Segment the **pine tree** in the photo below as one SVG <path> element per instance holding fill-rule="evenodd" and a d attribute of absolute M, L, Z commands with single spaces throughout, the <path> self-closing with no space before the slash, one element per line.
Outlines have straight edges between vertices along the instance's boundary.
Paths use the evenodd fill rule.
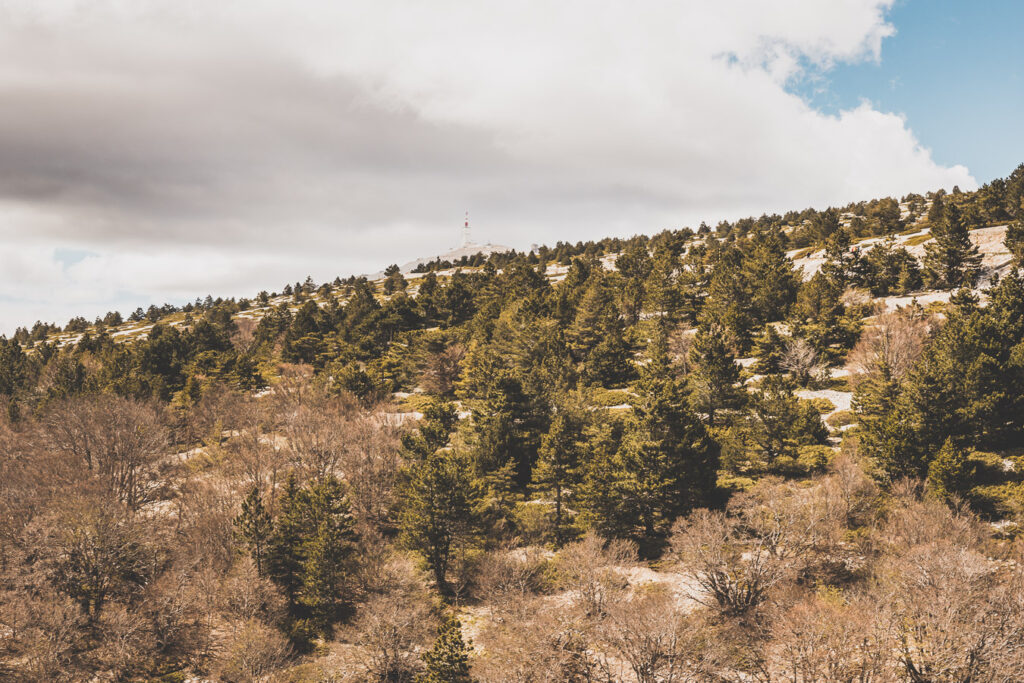
<path fill-rule="evenodd" d="M 466 458 L 451 450 L 440 450 L 423 461 L 412 465 L 408 474 L 408 479 L 400 494 L 400 522 L 403 541 L 410 548 L 421 554 L 432 572 L 439 590 L 445 594 L 449 590 L 448 573 L 454 555 L 459 549 L 473 546 L 477 536 L 477 511 L 481 498 L 478 487 L 471 474 L 471 467 Z"/>
<path fill-rule="evenodd" d="M 533 489 L 539 493 L 549 494 L 554 498 L 555 508 L 553 523 L 556 547 L 561 547 L 566 540 L 565 493 L 577 483 L 582 425 L 582 417 L 571 410 L 562 410 L 555 417 L 549 430 L 542 439 L 538 455 L 538 462 L 533 473 Z"/>
<path fill-rule="evenodd" d="M 647 307 L 653 312 L 664 318 L 669 322 L 677 322 L 684 304 L 679 279 L 681 265 L 678 254 L 673 250 L 666 248 L 656 250 L 652 263 L 652 267 L 645 286 L 647 301 Z"/>
<path fill-rule="evenodd" d="M 619 314 L 615 307 L 613 293 L 608 281 L 608 277 L 603 270 L 597 269 L 590 275 L 589 282 L 578 307 L 575 318 L 566 335 L 574 358 L 578 362 L 584 362 L 605 337 L 607 331 L 615 325 L 619 318 Z"/>
<path fill-rule="evenodd" d="M 636 373 L 632 360 L 632 350 L 625 338 L 625 331 L 620 320 L 614 319 L 605 330 L 601 340 L 593 349 L 583 364 L 581 375 L 583 380 L 590 385 L 609 388 L 618 387 L 633 379 Z"/>
<path fill-rule="evenodd" d="M 798 286 L 798 280 L 791 261 L 786 256 L 781 237 L 776 230 L 758 236 L 749 252 L 745 257 L 743 267 L 743 277 L 750 285 L 752 312 L 755 325 L 783 319 L 794 302 Z"/>
<path fill-rule="evenodd" d="M 943 220 L 931 229 L 934 240 L 925 244 L 924 279 L 930 286 L 950 289 L 960 287 L 973 287 L 980 273 L 981 258 L 977 246 L 971 242 L 967 225 L 958 206 L 953 201 L 945 205 Z"/>
<path fill-rule="evenodd" d="M 729 333 L 729 344 L 740 353 L 749 348 L 753 329 L 757 326 L 757 317 L 753 308 L 753 295 L 750 282 L 743 276 L 743 254 L 736 246 L 730 245 L 722 248 L 714 265 L 701 311 L 697 320 L 702 325 L 719 324 Z"/>
<path fill-rule="evenodd" d="M 236 541 L 245 546 L 249 552 L 256 566 L 257 571 L 260 576 L 265 576 L 265 558 L 273 529 L 271 516 L 263 504 L 258 487 L 254 485 L 250 489 L 242 504 L 242 509 L 240 513 L 233 521 Z"/>
<path fill-rule="evenodd" d="M 1014 265 L 1019 268 L 1024 266 L 1024 220 L 1017 220 L 1008 225 L 1004 241 L 1006 248 L 1011 254 L 1013 258 Z"/>
<path fill-rule="evenodd" d="M 303 546 L 305 538 L 305 521 L 303 517 L 305 492 L 300 488 L 294 475 L 291 473 L 278 499 L 277 514 L 266 555 L 266 573 L 283 591 L 291 607 L 296 606 L 302 582 Z"/>
<path fill-rule="evenodd" d="M 398 266 L 394 263 L 384 271 L 385 276 L 385 280 L 383 284 L 383 290 L 386 295 L 391 295 L 397 292 L 404 292 L 407 287 L 407 282 Z"/>
<path fill-rule="evenodd" d="M 706 414 L 708 426 L 714 426 L 716 413 L 722 409 L 736 408 L 742 403 L 745 392 L 742 388 L 737 386 L 740 381 L 740 368 L 728 346 L 724 329 L 715 323 L 698 328 L 690 352 L 690 360 L 694 368 L 689 378 L 691 403 L 696 411 Z"/>
<path fill-rule="evenodd" d="M 645 295 L 645 284 L 652 267 L 652 261 L 645 242 L 635 238 L 616 260 L 616 271 L 621 275 L 619 295 L 622 313 L 627 323 L 631 325 L 635 324 L 639 319 Z"/>
<path fill-rule="evenodd" d="M 424 460 L 449 442 L 450 435 L 458 421 L 458 415 L 455 406 L 449 402 L 434 398 L 423 411 L 423 417 L 418 424 L 418 432 L 414 434 L 406 434 L 402 436 L 403 455 L 409 460 Z"/>
<path fill-rule="evenodd" d="M 704 426 L 689 408 L 684 383 L 675 377 L 670 367 L 662 339 L 656 339 L 650 350 L 651 360 L 642 370 L 640 380 L 636 383 L 633 410 L 617 450 L 589 467 L 582 497 L 588 516 L 597 528 L 608 535 L 632 537 L 645 544 L 657 543 L 677 516 L 708 501 L 714 492 L 719 453 L 717 445 L 709 437 Z"/>
<path fill-rule="evenodd" d="M 782 362 L 787 347 L 786 340 L 774 325 L 766 325 L 764 333 L 756 339 L 753 354 L 758 358 L 752 370 L 759 374 L 778 374 L 782 372 Z"/>
<path fill-rule="evenodd" d="M 341 590 L 352 563 L 356 537 L 354 529 L 355 524 L 342 484 L 332 476 L 312 486 L 304 498 L 305 516 L 307 524 L 301 548 L 302 556 L 302 582 L 300 603 L 308 612 L 311 622 L 318 631 L 324 633 L 333 621 L 339 607 L 345 600 Z"/>
<path fill-rule="evenodd" d="M 766 465 L 772 467 L 780 457 L 796 458 L 799 446 L 825 443 L 827 432 L 818 413 L 810 404 L 802 403 L 793 393 L 796 385 L 787 377 L 774 375 L 766 377 L 756 389 L 750 393 L 750 435 Z"/>
<path fill-rule="evenodd" d="M 944 191 L 940 191 L 935 194 L 927 214 L 927 221 L 929 225 L 934 227 L 940 223 L 943 219 L 945 207 Z"/>
<path fill-rule="evenodd" d="M 463 640 L 460 621 L 452 615 L 438 628 L 437 637 L 431 649 L 423 654 L 422 658 L 427 670 L 416 678 L 417 683 L 472 683 L 469 666 L 469 658 L 473 642 Z"/>
<path fill-rule="evenodd" d="M 972 476 L 966 451 L 955 446 L 951 439 L 947 439 L 928 467 L 927 483 L 932 493 L 940 498 L 947 499 L 951 496 L 964 493 L 967 489 Z"/>

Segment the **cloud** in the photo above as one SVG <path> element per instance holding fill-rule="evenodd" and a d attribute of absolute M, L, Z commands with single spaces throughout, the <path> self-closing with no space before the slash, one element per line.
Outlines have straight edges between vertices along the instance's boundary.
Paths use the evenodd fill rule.
<path fill-rule="evenodd" d="M 831 117 L 814 110 L 787 89 L 797 80 L 819 76 L 838 62 L 882 59 L 882 41 L 895 30 L 884 18 L 893 0 L 783 1 L 729 0 L 713 3 L 518 0 L 512 3 L 414 2 L 333 3 L 224 0 L 215 4 L 160 1 L 29 3 L 7 2 L 0 22 L 0 333 L 39 318 L 57 320 L 203 295 L 245 295 L 312 274 L 318 281 L 442 251 L 457 240 L 462 210 L 470 208 L 479 238 L 516 246 L 644 232 L 726 218 L 952 186 L 975 187 L 967 168 L 937 166 L 901 117 L 863 105 Z M 74 265 L 55 259 L 57 249 L 90 252 Z"/>

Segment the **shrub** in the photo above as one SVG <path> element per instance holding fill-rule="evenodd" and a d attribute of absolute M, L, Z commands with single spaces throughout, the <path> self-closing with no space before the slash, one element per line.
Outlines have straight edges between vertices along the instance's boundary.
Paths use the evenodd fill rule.
<path fill-rule="evenodd" d="M 833 429 L 838 430 L 843 427 L 857 422 L 857 416 L 855 412 L 851 410 L 841 410 L 833 413 L 825 419 L 826 424 Z"/>

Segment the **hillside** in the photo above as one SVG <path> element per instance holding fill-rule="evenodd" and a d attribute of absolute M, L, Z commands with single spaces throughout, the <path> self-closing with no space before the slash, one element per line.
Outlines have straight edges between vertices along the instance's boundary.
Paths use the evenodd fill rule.
<path fill-rule="evenodd" d="M 1024 273 L 1024 165 L 974 192 L 932 192 L 636 236 L 518 251 L 475 247 L 364 277 L 298 282 L 242 300 L 215 298 L 58 325 L 41 323 L 0 342 L 0 678 L 13 680 L 270 681 L 1007 681 L 1024 679 Z"/>

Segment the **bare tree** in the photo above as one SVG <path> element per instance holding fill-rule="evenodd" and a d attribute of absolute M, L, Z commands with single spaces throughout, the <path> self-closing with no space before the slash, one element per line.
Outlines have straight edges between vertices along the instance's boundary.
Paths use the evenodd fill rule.
<path fill-rule="evenodd" d="M 133 518 L 122 505 L 104 496 L 78 495 L 59 502 L 54 509 L 34 520 L 27 531 L 26 544 L 38 548 L 38 566 L 53 586 L 79 604 L 83 614 L 93 621 L 98 618 L 108 600 L 115 597 L 126 597 L 139 591 L 153 573 L 153 556 L 140 522 Z"/>
<path fill-rule="evenodd" d="M 73 398 L 57 406 L 49 415 L 45 424 L 52 446 L 65 453 L 82 459 L 89 471 L 101 477 L 132 512 L 151 500 L 156 492 L 154 465 L 165 452 L 168 436 L 161 412 L 152 404 L 106 395 Z"/>
<path fill-rule="evenodd" d="M 638 683 L 675 683 L 699 680 L 695 676 L 701 674 L 700 657 L 702 646 L 699 622 L 679 609 L 673 597 L 666 590 L 646 590 L 628 601 L 619 602 L 609 609 L 608 618 L 601 623 L 600 631 L 603 643 L 617 658 L 627 663 Z"/>
<path fill-rule="evenodd" d="M 342 431 L 339 435 L 343 442 L 339 465 L 350 488 L 350 497 L 354 512 L 362 524 L 377 529 L 383 529 L 392 526 L 393 491 L 400 466 L 400 428 L 388 424 L 380 414 L 359 413 L 338 426 Z"/>
<path fill-rule="evenodd" d="M 502 549 L 490 552 L 480 562 L 475 584 L 474 596 L 495 610 L 509 614 L 511 619 L 534 596 L 545 589 L 545 571 L 547 564 L 546 553 L 535 547 L 512 549 Z"/>
<path fill-rule="evenodd" d="M 248 353 L 253 347 L 255 339 L 255 333 L 258 327 L 258 322 L 256 319 L 247 317 L 237 317 L 233 319 L 234 325 L 234 331 L 231 336 L 231 342 L 235 349 L 240 353 Z"/>
<path fill-rule="evenodd" d="M 878 316 L 863 332 L 860 339 L 849 354 L 847 364 L 852 373 L 851 380 L 855 385 L 864 377 L 883 368 L 892 379 L 899 380 L 908 372 L 920 355 L 926 341 L 937 326 L 936 320 L 912 309 L 901 309 Z"/>
<path fill-rule="evenodd" d="M 843 526 L 850 527 L 862 525 L 868 522 L 873 510 L 877 507 L 879 499 L 879 490 L 876 484 L 865 472 L 855 455 L 849 452 L 842 451 L 832 460 L 829 475 L 821 480 L 824 500 L 835 509 L 833 514 L 839 517 Z"/>
<path fill-rule="evenodd" d="M 217 666 L 220 679 L 232 683 L 255 683 L 268 680 L 272 674 L 286 663 L 291 655 L 291 649 L 287 641 L 281 633 L 255 620 L 250 620 L 240 625 L 232 634 L 226 647 L 218 659 Z"/>
<path fill-rule="evenodd" d="M 45 683 L 56 681 L 70 681 L 86 677 L 76 666 L 75 653 L 81 649 L 85 619 L 77 605 L 67 597 L 56 593 L 44 584 L 29 590 L 12 591 L 0 594 L 0 631 L 0 679 Z"/>
<path fill-rule="evenodd" d="M 787 575 L 788 566 L 784 559 L 772 553 L 767 542 L 758 538 L 749 539 L 741 535 L 739 521 L 720 512 L 701 509 L 674 524 L 671 540 L 673 553 L 682 561 L 684 569 L 692 573 L 700 589 L 691 596 L 697 602 L 717 609 L 727 616 L 743 615 L 764 602 L 768 597 L 770 590 Z"/>
<path fill-rule="evenodd" d="M 369 680 L 400 683 L 412 681 L 421 668 L 420 655 L 432 640 L 436 619 L 422 597 L 408 594 L 393 594 L 375 597 L 360 607 L 353 628 L 354 639 L 360 643 L 362 663 Z"/>
<path fill-rule="evenodd" d="M 485 683 L 586 683 L 609 682 L 613 680 L 607 661 L 596 653 L 594 627 L 589 617 L 580 614 L 574 610 L 552 609 L 539 598 L 525 600 L 514 620 L 489 620 L 481 633 L 473 639 L 483 648 L 473 662 L 473 677 Z"/>
<path fill-rule="evenodd" d="M 424 390 L 430 393 L 442 396 L 448 396 L 453 394 L 455 385 L 461 375 L 461 366 L 466 354 L 466 349 L 462 344 L 454 343 L 440 351 L 429 355 L 424 365 L 420 380 Z"/>
<path fill-rule="evenodd" d="M 287 447 L 292 463 L 310 478 L 319 480 L 340 475 L 339 466 L 345 453 L 350 423 L 357 413 L 359 407 L 345 401 L 317 395 L 297 406 L 286 418 L 283 431 L 287 441 Z"/>
<path fill-rule="evenodd" d="M 898 662 L 907 679 L 916 683 L 935 681 L 1008 681 L 1024 679 L 1024 573 L 1017 567 L 1002 569 L 978 552 L 943 542 L 920 546 L 897 558 L 893 558 L 880 574 L 890 596 L 892 625 L 897 637 Z"/>
<path fill-rule="evenodd" d="M 564 587 L 573 592 L 584 612 L 590 615 L 602 615 L 608 605 L 625 586 L 625 581 L 616 569 L 636 561 L 636 546 L 629 542 L 619 539 L 605 540 L 590 531 L 582 540 L 565 546 L 558 554 L 557 564 Z"/>
<path fill-rule="evenodd" d="M 814 382 L 818 382 L 825 378 L 826 369 L 814 347 L 804 339 L 799 337 L 792 337 L 786 340 L 784 352 L 780 361 L 780 366 L 791 374 L 794 380 L 802 386 L 806 386 Z"/>
<path fill-rule="evenodd" d="M 880 607 L 859 595 L 846 600 L 834 597 L 809 596 L 788 608 L 773 619 L 769 655 L 779 676 L 794 683 L 816 683 L 820 681 L 839 683 L 872 683 L 892 680 L 891 671 L 893 644 Z"/>

